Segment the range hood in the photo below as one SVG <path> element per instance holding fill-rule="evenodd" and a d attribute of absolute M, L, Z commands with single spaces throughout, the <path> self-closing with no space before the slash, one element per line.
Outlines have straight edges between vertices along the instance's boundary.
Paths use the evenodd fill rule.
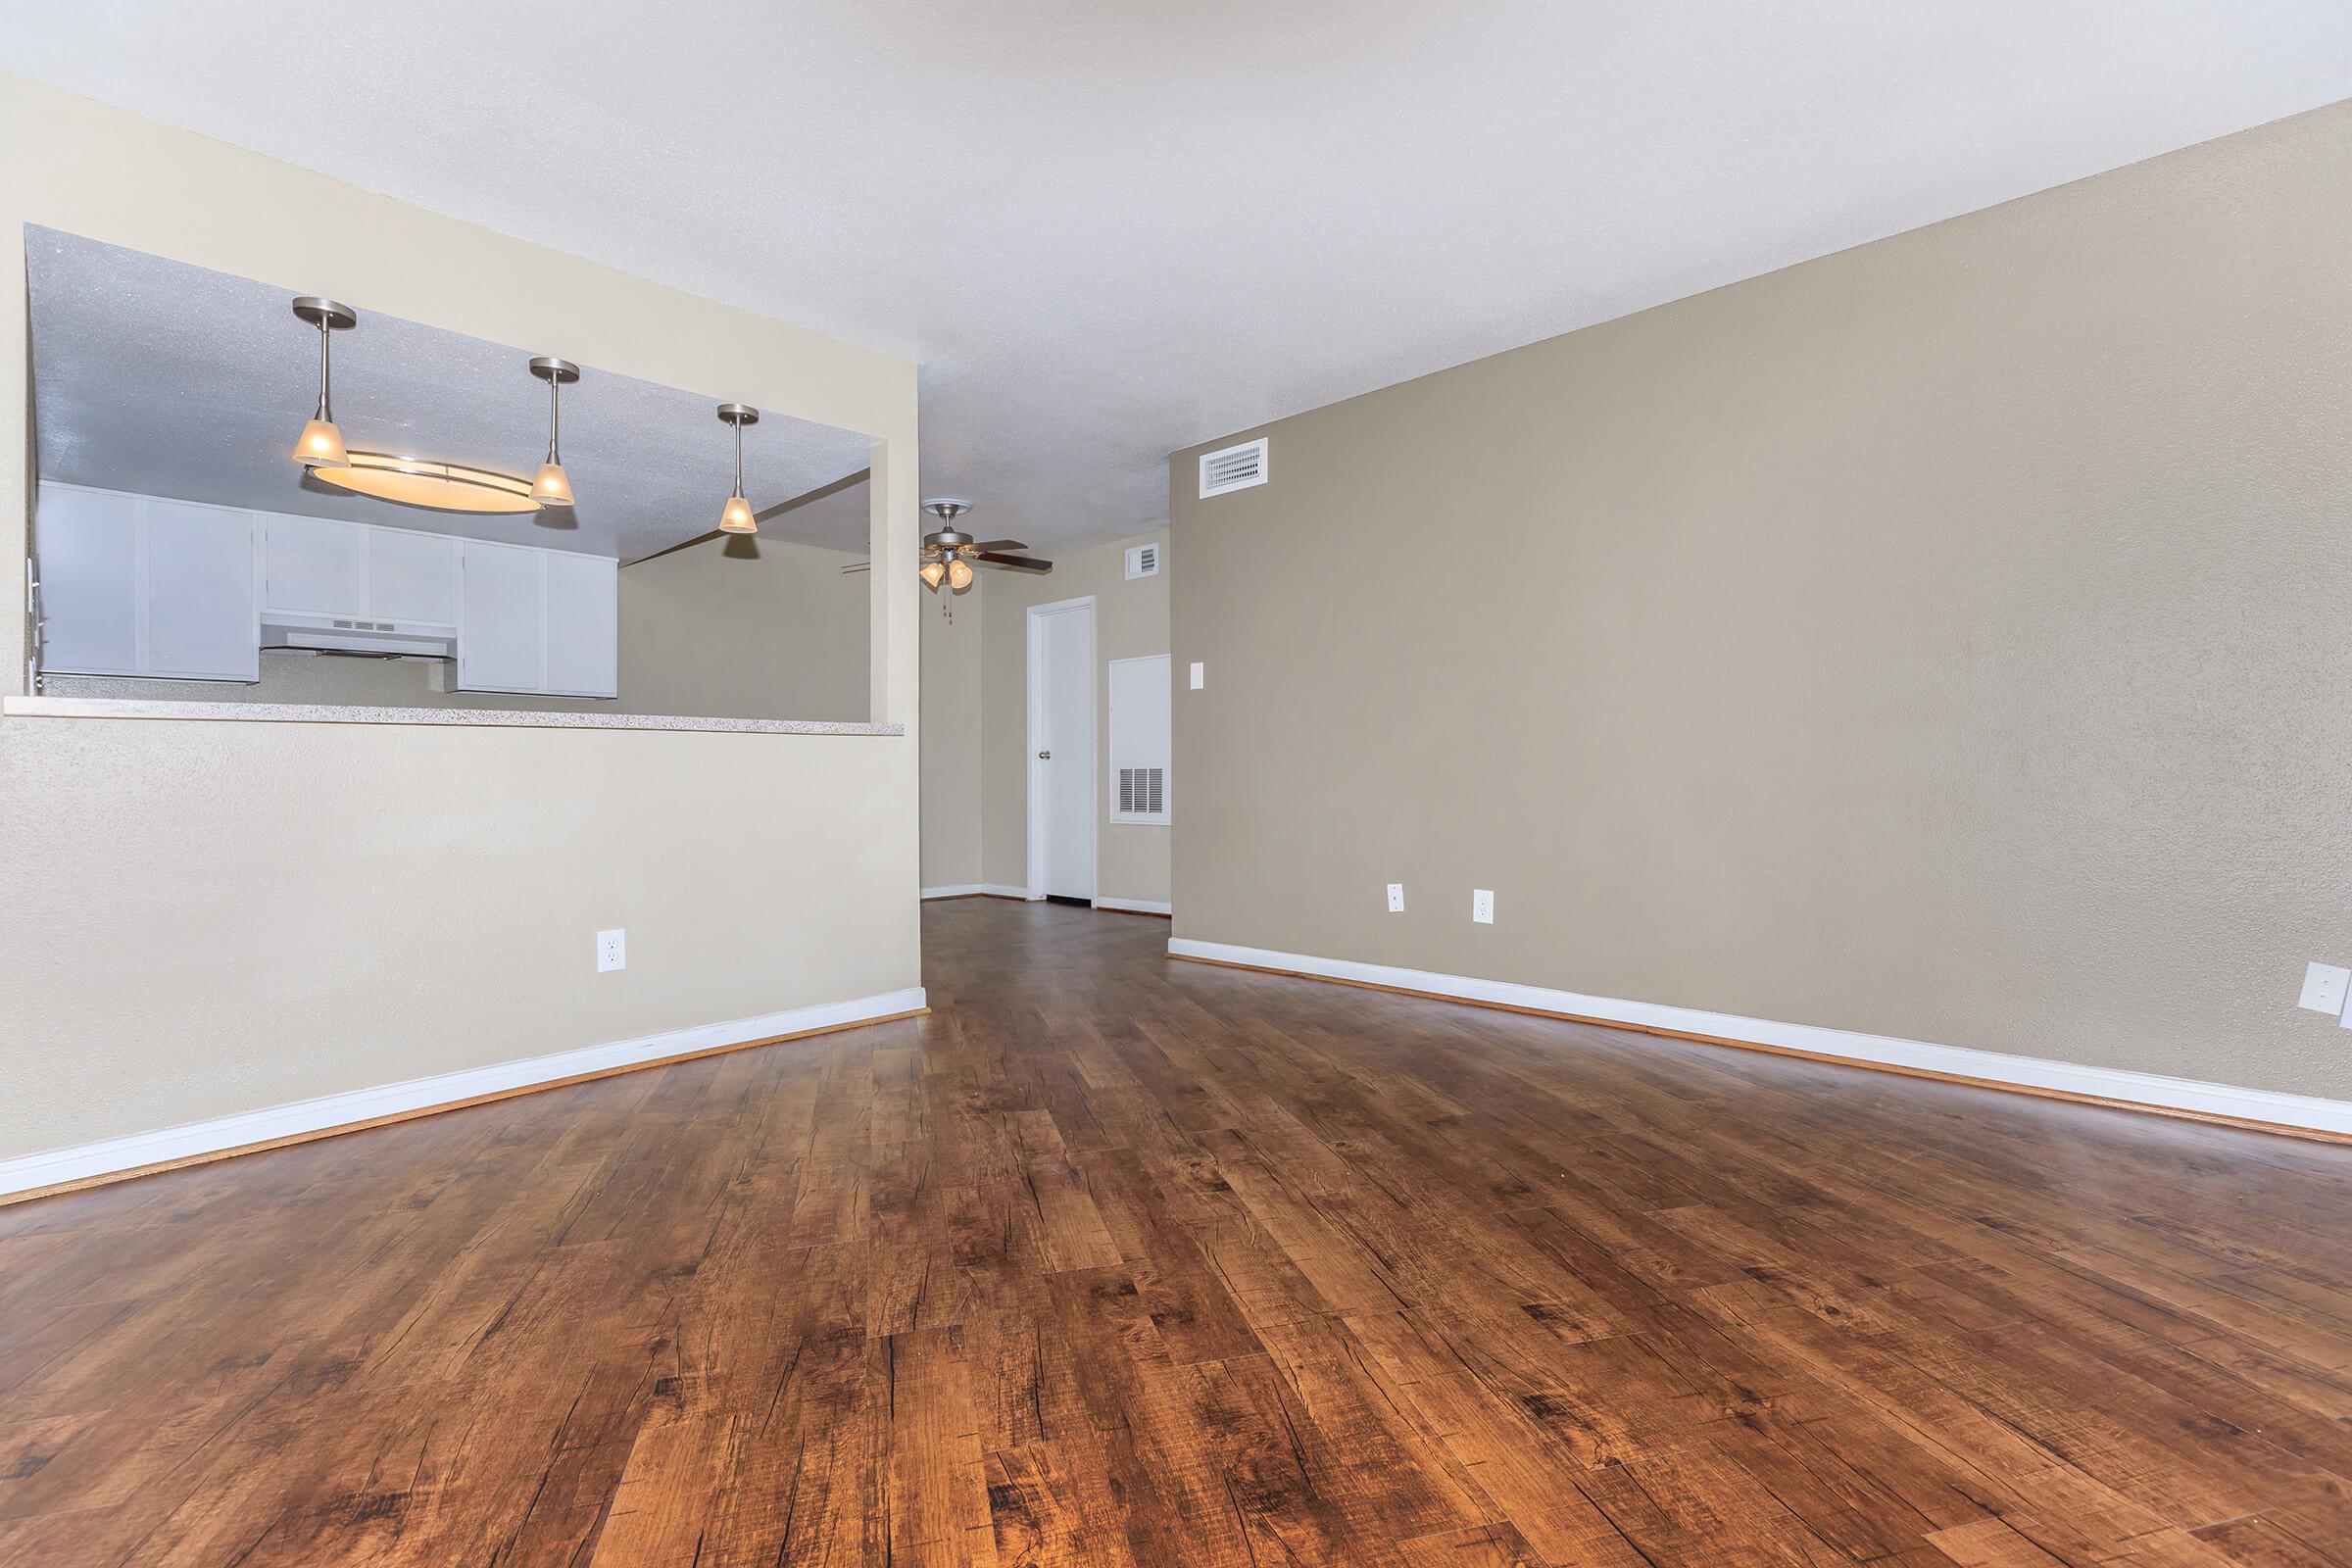
<path fill-rule="evenodd" d="M 355 618 L 271 611 L 264 612 L 261 624 L 261 646 L 264 651 L 282 650 L 380 658 L 451 659 L 455 657 L 457 628 L 450 624 Z"/>

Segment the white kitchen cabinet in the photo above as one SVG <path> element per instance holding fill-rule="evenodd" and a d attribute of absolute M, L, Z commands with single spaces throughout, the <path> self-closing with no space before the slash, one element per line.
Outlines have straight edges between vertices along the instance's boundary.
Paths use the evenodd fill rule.
<path fill-rule="evenodd" d="M 141 498 L 146 526 L 147 588 L 144 598 L 147 613 L 145 673 L 161 677 L 248 681 L 260 679 L 253 517 L 248 512 L 157 498 Z"/>
<path fill-rule="evenodd" d="M 35 531 L 42 622 L 38 656 L 41 672 L 252 682 L 259 679 L 256 545 L 252 514 L 244 511 L 50 483 L 40 486 Z"/>
<path fill-rule="evenodd" d="M 458 687 L 463 690 L 607 698 L 617 696 L 616 563 L 610 559 L 481 541 L 461 541 L 462 586 L 458 626 Z"/>
<path fill-rule="evenodd" d="M 610 559 L 556 552 L 541 552 L 545 556 L 546 691 L 555 694 L 606 697 L 616 696 L 617 563 Z"/>
<path fill-rule="evenodd" d="M 545 613 L 543 551 L 467 539 L 461 542 L 462 583 L 458 644 L 457 683 L 461 690 L 534 692 L 545 690 L 544 633 Z"/>
<path fill-rule="evenodd" d="M 34 533 L 39 584 L 39 667 L 52 672 L 129 675 L 139 673 L 140 563 L 138 497 L 44 483 L 40 488 Z"/>
<path fill-rule="evenodd" d="M 264 611 L 363 619 L 368 616 L 369 535 L 374 531 L 364 524 L 321 518 L 270 514 L 262 515 L 264 542 Z"/>
<path fill-rule="evenodd" d="M 368 531 L 368 618 L 400 622 L 455 625 L 458 621 L 460 542 L 453 537 L 370 526 Z"/>

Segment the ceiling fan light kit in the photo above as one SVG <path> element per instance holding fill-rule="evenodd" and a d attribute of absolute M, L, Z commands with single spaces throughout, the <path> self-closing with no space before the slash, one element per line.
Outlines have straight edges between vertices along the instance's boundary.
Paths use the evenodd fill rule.
<path fill-rule="evenodd" d="M 944 586 L 948 591 L 942 600 L 944 616 L 953 621 L 953 594 L 968 589 L 975 579 L 975 565 L 986 564 L 1042 573 L 1052 571 L 1053 562 L 1007 553 L 1027 550 L 1025 543 L 1009 539 L 980 541 L 956 526 L 956 520 L 973 510 L 971 502 L 958 498 L 941 497 L 924 501 L 921 509 L 941 525 L 923 538 L 920 553 L 923 562 L 918 574 L 926 587 L 936 592 Z"/>

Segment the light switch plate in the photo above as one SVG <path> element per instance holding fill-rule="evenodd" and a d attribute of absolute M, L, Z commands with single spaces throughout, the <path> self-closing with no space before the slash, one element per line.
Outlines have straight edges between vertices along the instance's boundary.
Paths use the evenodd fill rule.
<path fill-rule="evenodd" d="M 625 968 L 625 929 L 612 929 L 598 932 L 596 939 L 597 966 L 599 972 L 616 971 Z"/>
<path fill-rule="evenodd" d="M 1392 883 L 1387 885 L 1387 912 L 1395 913 L 1403 912 L 1404 906 L 1404 888 L 1402 883 Z"/>
<path fill-rule="evenodd" d="M 1192 662 L 1189 670 L 1189 682 L 1191 690 L 1200 690 L 1204 688 L 1204 662 Z"/>
<path fill-rule="evenodd" d="M 2352 991 L 2352 969 L 2314 961 L 2308 964 L 2298 1004 L 2304 1008 L 2341 1016 L 2344 1011 L 2348 991 Z"/>
<path fill-rule="evenodd" d="M 1473 890 L 1472 916 L 1473 922 L 1491 924 L 1494 922 L 1494 893 L 1491 890 Z"/>

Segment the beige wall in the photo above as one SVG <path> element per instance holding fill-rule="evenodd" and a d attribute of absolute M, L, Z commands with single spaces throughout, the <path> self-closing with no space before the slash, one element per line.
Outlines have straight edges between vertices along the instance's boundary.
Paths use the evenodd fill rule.
<path fill-rule="evenodd" d="M 1027 883 L 1027 609 L 1035 605 L 1092 595 L 1095 601 L 1097 777 L 1107 775 L 1107 681 L 1102 666 L 1112 660 L 1169 652 L 1169 581 L 1185 564 L 1172 549 L 1159 575 L 1128 582 L 1124 577 L 1124 550 L 1134 543 L 1168 540 L 1165 529 L 1093 547 L 1052 553 L 1056 569 L 1043 577 L 1005 571 L 984 572 L 978 589 L 986 598 L 983 642 L 986 668 L 982 761 L 984 882 L 1017 888 Z M 1107 799 L 1098 802 L 1097 896 L 1161 905 L 1169 901 L 1169 828 L 1109 823 Z M 1172 802 L 1172 818 L 1184 809 L 1179 800 Z M 1184 786 L 1172 778 L 1171 793 Z"/>
<path fill-rule="evenodd" d="M 908 364 L 618 273 L 14 78 L 0 78 L 0 231 L 10 252 L 0 301 L 0 357 L 25 355 L 22 224 L 34 222 L 497 341 L 541 344 L 618 373 L 866 432 L 876 439 L 868 687 L 874 718 L 907 725 L 904 738 L 298 725 L 6 717 L 0 727 L 0 1158 L 428 1074 L 916 985 L 916 585 L 915 376 Z M 0 379 L 0 559 L 23 556 L 27 497 L 23 377 Z M 592 932 L 627 925 L 629 968 L 592 973 Z M 0 595 L 0 645 L 24 646 L 20 596 Z M 22 691 L 21 658 L 0 690 Z"/>
<path fill-rule="evenodd" d="M 2352 529 L 2352 106 L 2338 106 L 1273 424 L 1269 485 L 1200 503 L 1190 450 L 1172 460 L 1175 660 L 1207 662 L 1206 690 L 1177 692 L 1177 935 L 2328 1097 L 2352 1098 L 2352 1036 L 2293 1004 L 2306 959 L 2352 960 L 2352 730 L 2343 719 L 2352 650 L 2344 560 Z M 1470 889 L 1497 890 L 1496 924 L 1469 922 Z M 1407 883 L 1407 914 L 1382 911 L 1386 881 Z"/>
<path fill-rule="evenodd" d="M 982 883 L 982 732 L 984 701 L 982 631 L 986 607 L 984 585 L 978 582 L 955 599 L 953 620 L 941 612 L 940 595 L 926 591 L 919 602 L 922 667 L 921 881 L 924 889 L 973 889 Z"/>
<path fill-rule="evenodd" d="M 868 587 L 840 568 L 863 558 L 764 537 L 749 547 L 713 540 L 621 567 L 617 575 L 618 696 L 611 701 L 445 690 L 455 673 L 452 665 L 264 653 L 260 680 L 251 684 L 62 675 L 46 676 L 41 689 L 52 696 L 353 706 L 419 707 L 863 721 L 868 702 Z"/>
<path fill-rule="evenodd" d="M 868 703 L 868 585 L 865 574 L 845 574 L 841 568 L 863 558 L 766 537 L 752 541 L 713 540 L 621 567 L 619 576 L 619 711 L 712 716 L 864 720 Z"/>

